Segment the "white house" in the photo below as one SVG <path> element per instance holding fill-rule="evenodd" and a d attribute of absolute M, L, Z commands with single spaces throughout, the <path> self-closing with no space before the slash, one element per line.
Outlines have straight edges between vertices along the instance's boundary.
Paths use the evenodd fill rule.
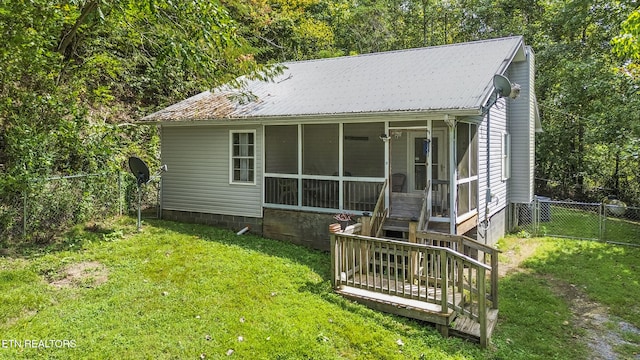
<path fill-rule="evenodd" d="M 206 223 L 237 229 L 250 225 L 251 232 L 323 249 L 329 248 L 328 224 L 334 222 L 331 215 L 344 212 L 357 215 L 372 211 L 381 190 L 389 209 L 388 230 L 402 231 L 407 221 L 418 217 L 424 203 L 430 229 L 456 234 L 468 234 L 490 245 L 504 234 L 519 205 L 530 203 L 533 198 L 535 132 L 540 128 L 534 91 L 534 54 L 520 36 L 474 42 L 336 58 L 284 63 L 284 71 L 270 81 L 249 81 L 240 89 L 224 88 L 204 92 L 143 118 L 140 122 L 160 125 L 162 162 L 171 169 L 163 177 L 161 205 L 163 218 Z M 521 88 L 517 99 L 499 96 L 494 85 L 495 74 L 504 76 Z"/>

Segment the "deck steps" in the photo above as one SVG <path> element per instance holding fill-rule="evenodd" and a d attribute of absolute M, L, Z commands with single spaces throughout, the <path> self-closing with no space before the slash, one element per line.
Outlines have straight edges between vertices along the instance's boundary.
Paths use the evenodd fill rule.
<path fill-rule="evenodd" d="M 480 325 L 477 321 L 473 320 L 466 316 L 458 316 L 450 326 L 450 334 L 459 337 L 465 338 L 474 341 L 480 341 Z M 498 313 L 498 309 L 487 309 L 487 337 L 491 338 L 492 333 L 497 323 Z"/>

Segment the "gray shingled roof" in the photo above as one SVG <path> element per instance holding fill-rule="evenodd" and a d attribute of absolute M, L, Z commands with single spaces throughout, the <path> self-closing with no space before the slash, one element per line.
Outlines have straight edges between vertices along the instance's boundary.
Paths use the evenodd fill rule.
<path fill-rule="evenodd" d="M 523 39 L 519 36 L 433 47 L 306 61 L 284 63 L 284 72 L 271 81 L 248 81 L 243 89 L 206 91 L 145 117 L 141 120 L 154 122 L 289 116 L 383 112 L 469 110 L 480 109 L 491 93 L 493 74 L 503 73 L 523 46 Z M 248 102 L 246 94 L 252 94 Z"/>

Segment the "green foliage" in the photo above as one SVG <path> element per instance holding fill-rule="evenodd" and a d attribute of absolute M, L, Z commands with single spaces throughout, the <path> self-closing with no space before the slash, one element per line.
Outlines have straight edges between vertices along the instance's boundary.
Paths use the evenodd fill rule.
<path fill-rule="evenodd" d="M 613 38 L 612 43 L 614 52 L 620 56 L 640 62 L 640 10 L 635 10 L 629 14 L 628 18 L 621 24 L 621 31 L 619 35 Z"/>
<path fill-rule="evenodd" d="M 240 34 L 236 23 L 223 3 L 205 0 L 164 2 L 148 0 L 125 0 L 109 1 L 97 0 L 75 1 L 54 4 L 47 0 L 0 2 L 0 31 L 3 35 L 3 46 L 0 50 L 0 146 L 0 197 L 2 201 L 0 213 L 3 229 L 14 229 L 18 223 L 14 198 L 45 199 L 49 194 L 43 179 L 52 176 L 114 172 L 126 168 L 126 159 L 132 155 L 143 156 L 153 167 L 158 161 L 158 135 L 155 127 L 132 127 L 126 125 L 148 111 L 178 100 L 199 91 L 231 81 L 241 75 L 255 75 L 262 70 L 266 71 L 259 76 L 269 76 L 271 70 L 255 62 L 252 54 L 255 50 Z M 40 216 L 63 212 L 62 205 L 69 206 L 65 212 L 75 212 L 60 220 L 59 225 L 68 224 L 69 217 L 79 221 L 93 215 L 85 201 L 75 202 L 78 198 L 68 190 L 68 197 L 62 197 L 52 209 L 33 209 L 32 216 Z M 99 194 L 101 188 L 84 189 L 90 194 Z M 29 201 L 32 206 L 45 204 L 36 201 Z"/>

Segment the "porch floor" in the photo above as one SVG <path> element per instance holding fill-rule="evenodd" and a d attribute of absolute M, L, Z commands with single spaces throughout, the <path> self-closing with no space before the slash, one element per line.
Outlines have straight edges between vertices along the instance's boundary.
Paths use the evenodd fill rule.
<path fill-rule="evenodd" d="M 392 192 L 390 202 L 390 218 L 409 220 L 419 220 L 423 199 L 421 193 L 406 193 Z"/>
<path fill-rule="evenodd" d="M 405 297 L 410 297 L 421 298 L 420 302 L 425 302 L 425 300 L 433 302 L 438 302 L 441 298 L 441 289 L 430 286 L 422 285 L 416 285 L 424 281 L 417 281 L 420 277 L 416 275 L 413 282 L 407 281 L 401 278 L 387 277 L 385 274 L 382 280 L 379 273 L 375 278 L 372 274 L 359 274 L 357 273 L 348 279 L 347 283 L 354 287 L 366 289 L 367 288 L 380 292 Z M 450 291 L 447 295 L 449 299 L 453 299 L 454 294 Z M 462 301 L 462 296 L 458 294 L 455 300 Z"/>

